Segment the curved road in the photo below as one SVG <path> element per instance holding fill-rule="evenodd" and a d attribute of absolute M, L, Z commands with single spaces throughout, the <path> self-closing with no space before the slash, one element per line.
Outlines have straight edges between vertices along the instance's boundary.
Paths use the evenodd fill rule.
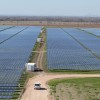
<path fill-rule="evenodd" d="M 47 74 L 43 72 L 38 75 L 30 79 L 27 84 L 26 89 L 26 90 L 23 95 L 21 99 L 22 100 L 49 100 L 48 96 L 49 94 L 49 88 L 46 83 L 48 82 L 46 81 L 52 80 L 50 79 L 63 78 L 78 78 L 93 77 L 100 77 L 100 74 L 59 74 L 61 75 L 57 74 L 48 74 L 47 72 Z M 32 85 L 36 82 L 40 82 L 43 89 L 44 88 L 48 90 L 34 90 L 34 85 Z"/>

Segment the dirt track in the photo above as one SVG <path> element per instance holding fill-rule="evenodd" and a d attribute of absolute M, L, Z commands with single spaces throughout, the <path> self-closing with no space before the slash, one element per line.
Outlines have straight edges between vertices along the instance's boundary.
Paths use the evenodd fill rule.
<path fill-rule="evenodd" d="M 26 90 L 21 99 L 22 100 L 49 100 L 48 96 L 49 94 L 49 88 L 46 83 L 48 82 L 46 81 L 52 80 L 50 79 L 61 78 L 77 78 L 92 77 L 100 77 L 100 74 L 96 75 L 98 74 L 94 75 L 96 74 L 59 74 L 61 75 L 53 74 L 47 74 L 43 72 L 38 75 L 30 79 L 28 83 L 27 84 Z M 42 86 L 42 88 L 46 88 L 42 90 L 34 90 L 33 84 L 36 82 L 40 82 Z M 46 89 L 48 90 L 45 90 Z"/>

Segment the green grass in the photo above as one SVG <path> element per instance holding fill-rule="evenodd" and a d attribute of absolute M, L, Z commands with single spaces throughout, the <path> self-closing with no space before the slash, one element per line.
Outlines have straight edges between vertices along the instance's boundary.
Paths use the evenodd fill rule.
<path fill-rule="evenodd" d="M 84 100 L 100 100 L 100 78 L 77 78 L 75 79 L 57 79 L 49 81 L 48 84 L 50 87 L 52 96 L 53 95 L 55 95 L 59 93 L 59 92 L 55 90 L 57 90 L 57 86 L 61 86 L 58 84 L 64 84 L 62 85 L 70 88 L 75 90 L 70 90 L 75 92 L 76 94 L 77 92 L 76 96 L 73 95 L 73 92 L 71 93 L 72 97 L 77 97 L 81 95 L 82 96 L 84 97 Z M 77 100 L 75 98 L 73 100 Z M 62 91 L 60 90 L 59 90 L 60 92 Z M 66 87 L 65 90 L 67 89 Z M 60 94 L 59 96 L 61 96 Z M 71 100 L 73 99 L 69 99 Z"/>
<path fill-rule="evenodd" d="M 64 74 L 100 74 L 100 71 L 92 71 L 82 70 L 84 71 L 78 70 L 49 70 L 46 72 L 51 73 L 57 73 L 61 74 L 59 73 Z"/>
<path fill-rule="evenodd" d="M 93 88 L 97 89 L 95 88 L 100 89 L 100 78 L 77 78 L 75 79 L 60 79 L 50 80 L 48 83 L 49 86 L 54 88 L 51 89 L 55 89 L 56 86 L 61 83 L 67 83 L 74 84 L 75 86 L 75 84 L 79 86 L 80 85 L 84 85 L 82 86 L 87 87 L 89 86 L 84 84 L 91 84 L 91 88 Z"/>
<path fill-rule="evenodd" d="M 46 51 L 43 55 L 42 66 L 43 66 L 43 70 L 48 73 L 49 71 L 48 72 L 47 62 Z"/>
<path fill-rule="evenodd" d="M 44 31 L 45 35 L 44 42 L 45 44 L 44 51 L 47 51 L 47 45 L 46 47 L 47 41 L 47 28 L 45 26 Z"/>

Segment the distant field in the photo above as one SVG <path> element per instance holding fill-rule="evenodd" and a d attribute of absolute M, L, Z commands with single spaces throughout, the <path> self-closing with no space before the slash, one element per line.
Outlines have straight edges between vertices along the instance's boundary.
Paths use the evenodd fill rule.
<path fill-rule="evenodd" d="M 18 25 L 25 26 L 23 25 L 28 26 L 34 26 L 32 25 L 37 26 L 42 26 L 55 27 L 72 27 L 70 28 L 75 27 L 90 27 L 94 28 L 95 27 L 99 28 L 100 27 L 100 23 L 96 23 L 88 22 L 90 23 L 86 22 L 61 22 L 47 21 L 0 21 L 0 25 L 16 25 L 14 26 Z"/>
<path fill-rule="evenodd" d="M 100 100 L 100 78 L 80 78 L 76 79 L 58 79 L 49 81 L 48 83 L 50 87 L 51 91 L 50 93 L 52 100 Z"/>

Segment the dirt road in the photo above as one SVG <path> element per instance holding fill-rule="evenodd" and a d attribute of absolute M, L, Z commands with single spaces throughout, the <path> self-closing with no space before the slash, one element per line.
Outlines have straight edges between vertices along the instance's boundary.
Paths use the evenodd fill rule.
<path fill-rule="evenodd" d="M 76 78 L 91 77 L 100 77 L 100 74 L 96 75 L 98 74 L 59 74 L 61 75 L 53 74 L 47 74 L 43 72 L 42 73 L 30 79 L 28 83 L 27 84 L 26 90 L 21 99 L 22 100 L 48 100 L 49 90 L 49 88 L 46 83 L 48 83 L 46 82 L 52 79 L 59 78 Z M 34 90 L 33 84 L 36 82 L 40 82 L 43 89 L 44 87 L 45 89 L 43 90 Z M 48 90 L 45 90 L 46 88 Z"/>
<path fill-rule="evenodd" d="M 47 52 L 45 51 L 44 50 L 46 43 L 44 41 L 39 49 L 39 54 L 37 59 L 37 63 L 36 63 L 39 69 L 40 68 L 42 71 L 43 69 L 42 65 L 43 57 L 44 52 Z M 46 36 L 44 32 L 42 34 L 42 40 L 45 41 L 45 36 Z"/>

